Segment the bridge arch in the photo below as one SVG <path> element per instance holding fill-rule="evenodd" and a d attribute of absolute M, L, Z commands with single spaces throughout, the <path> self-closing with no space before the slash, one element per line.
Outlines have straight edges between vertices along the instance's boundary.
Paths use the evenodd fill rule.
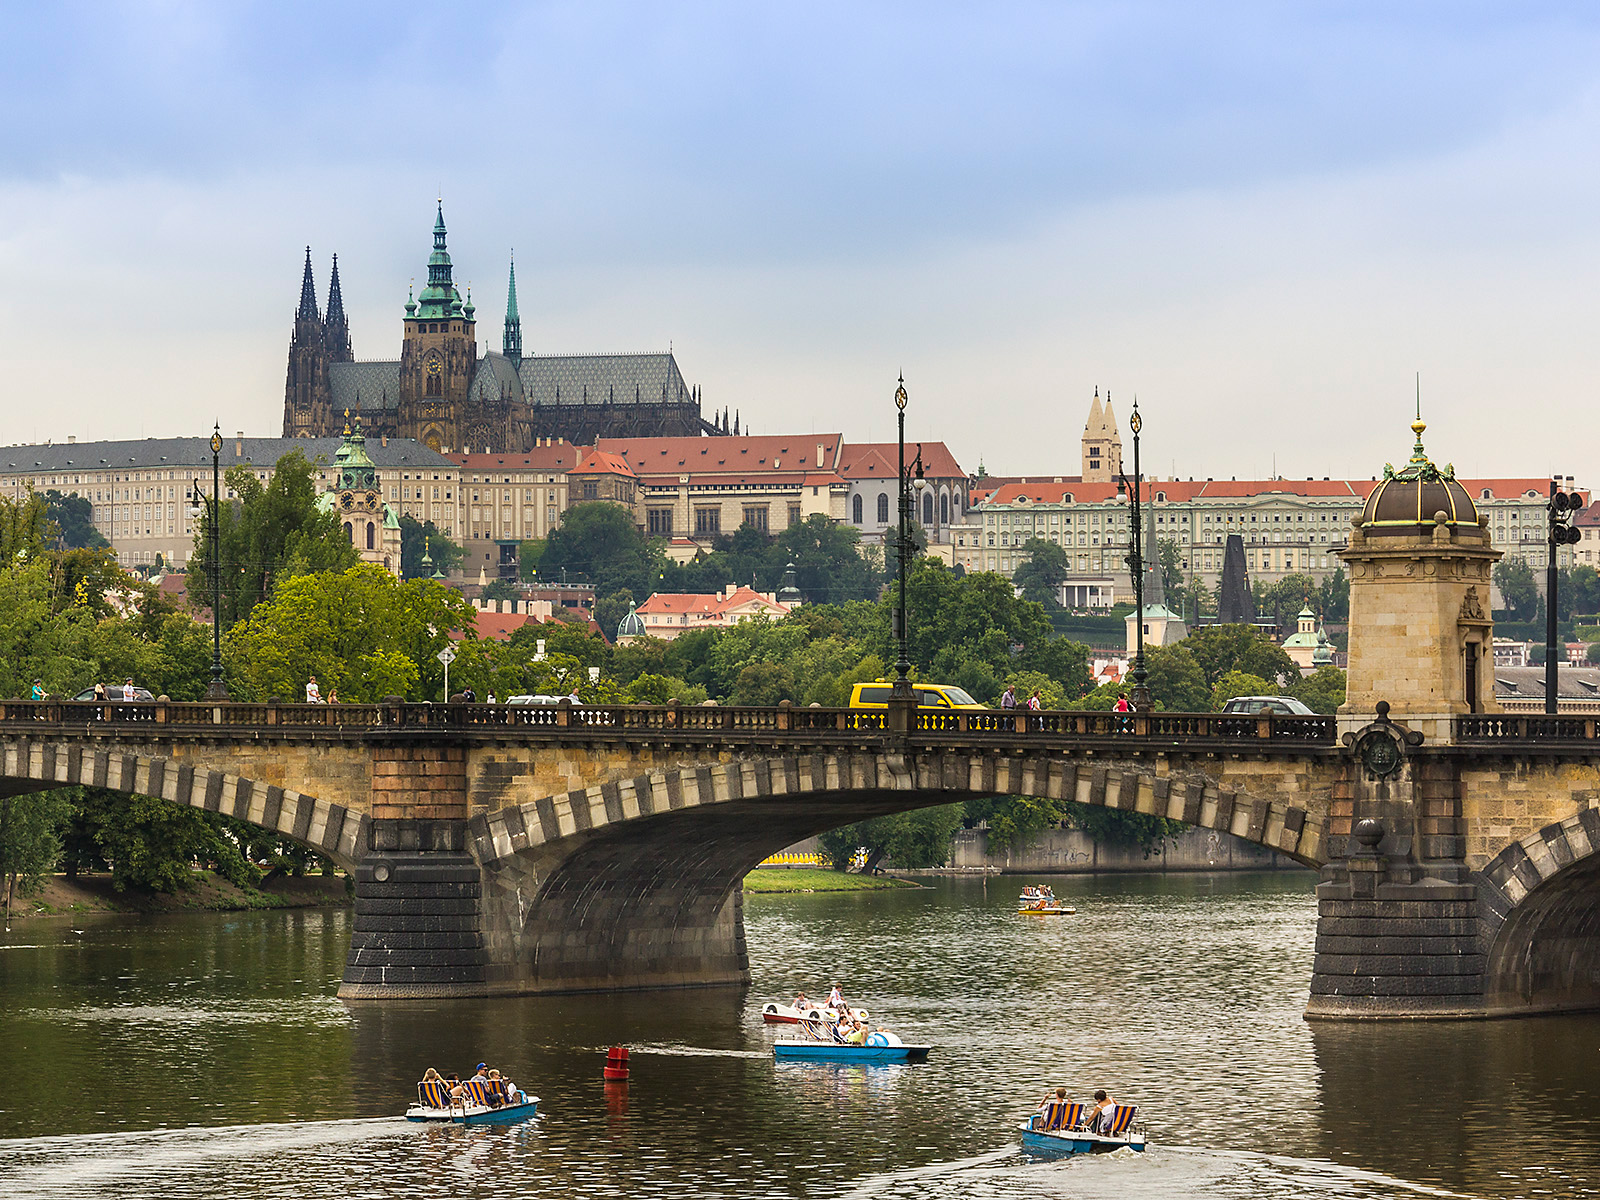
<path fill-rule="evenodd" d="M 1480 920 L 1486 1009 L 1493 1012 L 1550 1012 L 1600 1009 L 1600 808 L 1589 807 L 1507 846 L 1483 868 L 1479 876 Z"/>
<path fill-rule="evenodd" d="M 367 843 L 366 815 L 295 790 L 193 764 L 173 757 L 125 752 L 119 748 L 91 749 L 79 743 L 26 739 L 0 739 L 0 788 L 12 795 L 77 785 L 91 786 L 129 794 L 145 795 L 193 808 L 225 814 L 301 844 L 329 858 L 346 870 L 353 870 Z"/>
<path fill-rule="evenodd" d="M 657 986 L 673 982 L 681 962 L 681 983 L 740 982 L 748 975 L 739 880 L 764 857 L 806 837 L 859 820 L 982 796 L 1017 794 L 1076 801 L 1169 817 L 1197 827 L 1225 831 L 1318 867 L 1324 841 L 1324 819 L 1299 805 L 1227 785 L 1220 763 L 1159 773 L 1153 760 L 931 753 L 910 758 L 892 749 L 749 758 L 616 780 L 475 817 L 469 825 L 470 850 L 484 869 L 482 908 L 488 961 L 511 975 L 493 982 L 509 989 L 531 982 L 540 990 Z"/>

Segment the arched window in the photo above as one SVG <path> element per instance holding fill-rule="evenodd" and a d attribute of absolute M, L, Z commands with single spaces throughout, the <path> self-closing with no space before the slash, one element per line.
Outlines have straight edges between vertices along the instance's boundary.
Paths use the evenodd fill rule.
<path fill-rule="evenodd" d="M 351 545 L 354 545 L 354 536 L 353 527 L 350 522 L 344 522 L 344 529 L 348 540 Z"/>
<path fill-rule="evenodd" d="M 950 498 L 948 493 L 942 493 L 940 497 L 940 525 L 947 525 L 950 520 Z"/>
<path fill-rule="evenodd" d="M 366 549 L 371 550 L 375 549 L 375 524 L 369 521 L 366 526 Z"/>
<path fill-rule="evenodd" d="M 877 502 L 877 521 L 881 524 L 887 524 L 889 521 L 889 498 L 887 493 L 880 493 Z"/>
<path fill-rule="evenodd" d="M 933 498 L 931 493 L 924 492 L 923 497 L 922 509 L 923 513 L 923 523 L 925 526 L 933 524 Z"/>
<path fill-rule="evenodd" d="M 863 523 L 864 503 L 863 498 L 859 493 L 853 497 L 853 523 L 859 526 Z"/>

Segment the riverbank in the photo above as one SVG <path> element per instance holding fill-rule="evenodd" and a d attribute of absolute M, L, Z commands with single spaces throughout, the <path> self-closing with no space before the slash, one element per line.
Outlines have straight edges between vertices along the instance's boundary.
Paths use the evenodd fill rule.
<path fill-rule="evenodd" d="M 842 892 L 889 889 L 922 886 L 910 881 L 887 875 L 870 875 L 851 874 L 825 869 L 795 868 L 755 869 L 744 878 L 743 891 L 747 893 L 772 894 L 814 892 Z"/>
<path fill-rule="evenodd" d="M 63 875 L 52 876 L 38 893 L 14 896 L 11 919 L 84 913 L 152 913 L 205 910 L 216 911 L 244 911 L 260 909 L 342 906 L 350 903 L 344 876 L 282 876 L 264 881 L 258 888 L 240 888 L 210 871 L 196 872 L 192 889 L 171 894 L 116 890 L 107 874 L 82 874 L 70 881 Z"/>

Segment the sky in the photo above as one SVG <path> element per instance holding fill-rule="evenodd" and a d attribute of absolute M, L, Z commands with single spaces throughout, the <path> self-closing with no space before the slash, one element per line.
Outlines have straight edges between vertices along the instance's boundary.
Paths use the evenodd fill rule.
<path fill-rule="evenodd" d="M 457 282 L 472 285 L 481 342 L 498 349 L 509 258 L 515 251 L 524 345 L 537 354 L 673 349 L 686 378 L 757 433 L 841 431 L 848 440 L 893 440 L 895 380 L 905 375 L 909 440 L 944 440 L 969 472 L 1075 475 L 1090 396 L 1110 390 L 1120 422 L 1138 396 L 1147 473 L 1188 477 L 1367 477 L 1408 456 L 1418 373 L 1429 451 L 1468 477 L 1573 474 L 1584 484 L 1600 430 L 1597 272 L 1600 256 L 1600 7 L 1576 3 L 913 3 L 475 3 L 469 6 L 272 2 L 0 3 L 9 97 L 0 137 L 0 442 L 159 436 L 280 432 L 288 338 L 307 244 L 322 298 L 335 252 L 357 358 L 398 358 L 406 286 L 424 274 L 436 199 L 442 197 Z"/>

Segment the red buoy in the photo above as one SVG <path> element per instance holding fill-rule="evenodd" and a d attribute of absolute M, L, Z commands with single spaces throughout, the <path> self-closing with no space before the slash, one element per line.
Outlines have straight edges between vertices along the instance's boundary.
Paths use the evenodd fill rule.
<path fill-rule="evenodd" d="M 603 1076 L 605 1080 L 610 1081 L 627 1080 L 629 1076 L 629 1051 L 626 1047 L 614 1046 L 608 1050 Z"/>

